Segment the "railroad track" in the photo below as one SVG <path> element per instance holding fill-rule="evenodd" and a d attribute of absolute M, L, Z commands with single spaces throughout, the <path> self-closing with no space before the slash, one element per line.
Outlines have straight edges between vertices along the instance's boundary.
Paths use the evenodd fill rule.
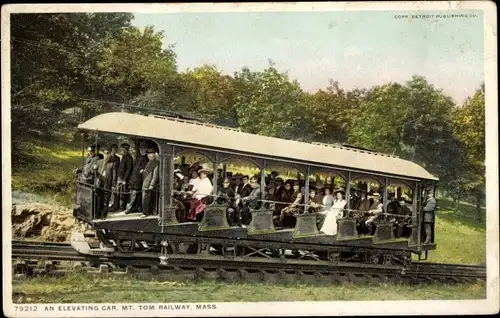
<path fill-rule="evenodd" d="M 12 258 L 14 262 L 14 274 L 67 274 L 76 270 L 93 275 L 129 275 L 160 280 L 197 279 L 217 279 L 233 281 L 295 281 L 325 283 L 338 283 L 347 281 L 357 283 L 388 281 L 410 283 L 443 282 L 447 283 L 485 281 L 486 277 L 486 266 L 474 265 L 430 263 L 419 262 L 404 266 L 393 266 L 352 263 L 332 263 L 325 261 L 288 261 L 284 263 L 277 263 L 264 258 L 251 260 L 235 257 L 230 259 L 214 255 L 173 255 L 161 260 L 158 254 L 137 254 L 133 257 L 123 254 L 117 254 L 112 257 L 82 255 L 73 249 L 69 243 L 59 243 L 28 241 L 12 241 Z M 69 264 L 62 264 L 61 260 Z"/>

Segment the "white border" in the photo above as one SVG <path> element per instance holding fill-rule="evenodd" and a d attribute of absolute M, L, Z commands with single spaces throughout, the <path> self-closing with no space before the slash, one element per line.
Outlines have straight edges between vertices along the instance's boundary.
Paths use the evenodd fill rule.
<path fill-rule="evenodd" d="M 21 313 L 13 311 L 11 276 L 11 222 L 9 213 L 12 201 L 11 185 L 10 79 L 10 13 L 61 12 L 131 12 L 135 13 L 158 12 L 232 12 L 259 11 L 369 11 L 466 10 L 476 9 L 484 12 L 484 56 L 486 103 L 486 197 L 487 219 L 486 233 L 487 237 L 487 300 L 429 301 L 368 301 L 296 302 L 235 303 L 216 303 L 217 310 L 140 311 L 137 304 L 133 304 L 135 311 L 104 311 L 101 306 L 110 304 L 99 304 L 99 311 L 71 311 L 24 313 L 28 315 L 40 317 L 72 316 L 76 317 L 97 316 L 109 317 L 116 316 L 130 317 L 143 315 L 168 316 L 233 316 L 250 313 L 255 316 L 332 315 L 362 315 L 457 314 L 486 314 L 498 312 L 500 307 L 499 268 L 498 144 L 497 50 L 496 31 L 497 26 L 495 2 L 468 1 L 458 2 L 376 2 L 312 3 L 249 3 L 235 4 L 227 3 L 215 4 L 209 3 L 187 4 L 21 4 L 2 6 L 1 18 L 2 60 L 2 194 L 3 277 L 4 315 L 14 317 L 22 317 Z M 67 304 L 49 304 L 57 308 Z M 113 304 L 120 308 L 122 304 Z"/>

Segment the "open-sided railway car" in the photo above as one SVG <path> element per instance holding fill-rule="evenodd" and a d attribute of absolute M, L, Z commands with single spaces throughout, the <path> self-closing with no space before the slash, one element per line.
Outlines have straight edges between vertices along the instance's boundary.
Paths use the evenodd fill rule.
<path fill-rule="evenodd" d="M 148 141 L 157 153 L 159 182 L 155 189 L 156 197 L 154 212 L 150 216 L 139 213 L 99 214 L 98 201 L 99 191 L 109 191 L 95 184 L 79 180 L 76 189 L 75 217 L 82 222 L 87 222 L 102 243 L 99 251 L 109 253 L 154 253 L 165 263 L 173 256 L 199 260 L 204 258 L 253 262 L 259 259 L 268 262 L 350 262 L 393 265 L 411 262 L 411 253 L 427 257 L 427 251 L 435 249 L 434 236 L 434 211 L 423 212 L 428 193 L 434 194 L 437 178 L 415 163 L 394 156 L 343 146 L 299 142 L 256 135 L 229 128 L 161 116 L 117 112 L 99 115 L 79 125 L 80 130 L 97 134 L 101 140 L 127 140 L 138 154 L 141 142 Z M 228 204 L 215 199 L 220 190 L 221 176 L 228 177 L 225 164 L 240 161 L 250 162 L 257 170 L 260 190 L 259 207 L 251 210 L 251 222 L 239 226 L 228 222 Z M 205 158 L 203 164 L 211 166 L 213 190 L 207 194 L 199 219 L 185 219 L 189 206 L 181 203 L 176 191 L 177 158 L 186 153 L 195 154 Z M 277 203 L 268 197 L 269 177 L 265 172 L 282 166 L 301 174 L 304 197 L 292 227 L 276 228 Z M 327 175 L 344 185 L 343 190 L 347 198 L 332 235 L 323 233 L 317 222 L 317 213 L 310 213 L 311 200 L 307 194 L 313 186 L 311 178 Z M 383 200 L 383 213 L 378 214 L 373 223 L 374 232 L 360 233 L 360 221 L 367 212 L 352 206 L 351 193 L 373 194 L 375 187 Z M 388 211 L 390 188 L 398 198 L 405 191 L 410 214 L 406 216 Z M 402 226 L 405 231 L 397 231 Z"/>

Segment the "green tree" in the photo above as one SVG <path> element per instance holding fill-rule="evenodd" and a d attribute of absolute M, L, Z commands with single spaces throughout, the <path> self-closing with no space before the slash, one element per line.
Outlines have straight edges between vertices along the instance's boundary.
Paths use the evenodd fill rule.
<path fill-rule="evenodd" d="M 141 32 L 137 27 L 127 27 L 119 34 L 105 43 L 103 52 L 97 66 L 100 71 L 98 81 L 101 90 L 99 96 L 117 102 L 127 103 L 136 97 L 150 90 L 163 89 L 176 79 L 177 73 L 176 56 L 171 47 L 162 50 L 163 32 L 154 32 L 153 27 L 147 27 Z"/>
<path fill-rule="evenodd" d="M 360 113 L 355 118 L 349 134 L 350 141 L 355 145 L 387 153 L 392 153 L 421 164 L 432 173 L 439 176 L 445 186 L 451 181 L 456 179 L 456 172 L 458 168 L 463 167 L 463 150 L 459 141 L 453 133 L 452 124 L 452 112 L 454 105 L 453 101 L 441 91 L 436 89 L 423 78 L 415 75 L 411 80 L 402 85 L 395 83 L 372 88 L 359 109 Z"/>
<path fill-rule="evenodd" d="M 304 94 L 297 81 L 291 81 L 286 73 L 281 73 L 272 65 L 261 72 L 251 72 L 248 68 L 244 68 L 235 74 L 237 95 L 236 102 L 236 109 L 239 126 L 244 130 L 248 132 L 288 139 L 298 138 L 300 136 L 308 136 L 308 132 L 303 130 L 307 127 L 305 120 Z"/>
<path fill-rule="evenodd" d="M 462 107 L 457 108 L 453 115 L 453 130 L 465 149 L 467 163 L 463 170 L 462 181 L 458 188 L 460 194 L 468 193 L 474 197 L 476 206 L 478 220 L 482 217 L 481 207 L 484 202 L 485 192 L 485 87 L 483 83 L 473 96 L 467 99 Z"/>
<path fill-rule="evenodd" d="M 319 142 L 332 143 L 344 143 L 348 141 L 348 133 L 352 125 L 353 120 L 359 112 L 360 103 L 363 98 L 364 92 L 359 90 L 346 91 L 340 88 L 338 82 L 331 80 L 329 87 L 325 90 L 319 90 L 313 94 L 305 94 L 305 115 L 310 126 L 309 131 L 313 134 L 312 139 Z"/>
<path fill-rule="evenodd" d="M 13 146 L 13 153 L 18 152 L 24 142 L 36 139 L 49 139 L 54 136 L 64 121 L 61 120 L 62 110 L 75 105 L 74 96 L 91 94 L 94 90 L 95 63 L 104 42 L 121 31 L 123 27 L 129 26 L 132 18 L 131 14 L 112 13 L 96 14 L 16 14 L 11 16 L 11 66 L 12 70 L 11 103 Z"/>

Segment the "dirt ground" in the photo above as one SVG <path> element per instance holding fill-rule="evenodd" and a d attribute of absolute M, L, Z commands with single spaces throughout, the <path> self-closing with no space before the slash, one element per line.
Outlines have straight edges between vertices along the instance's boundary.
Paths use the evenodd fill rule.
<path fill-rule="evenodd" d="M 84 225 L 78 225 L 73 217 L 71 209 L 54 204 L 34 203 L 26 203 L 14 204 L 11 211 L 12 229 L 12 236 L 16 239 L 35 239 L 43 241 L 60 242 L 68 242 L 73 231 L 80 231 L 84 230 Z"/>

